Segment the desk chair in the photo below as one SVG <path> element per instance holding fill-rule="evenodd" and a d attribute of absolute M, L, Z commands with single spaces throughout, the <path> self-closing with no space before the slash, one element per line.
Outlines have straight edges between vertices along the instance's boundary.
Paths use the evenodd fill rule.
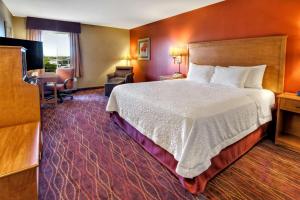
<path fill-rule="evenodd" d="M 62 103 L 64 99 L 68 97 L 72 100 L 73 98 L 72 92 L 76 89 L 75 86 L 77 84 L 75 84 L 77 80 L 74 77 L 74 68 L 58 68 L 56 69 L 57 81 L 56 86 L 58 93 L 58 97 L 61 103 Z M 48 84 L 46 86 L 47 90 L 53 91 L 54 89 L 54 84 L 52 83 L 46 83 Z"/>

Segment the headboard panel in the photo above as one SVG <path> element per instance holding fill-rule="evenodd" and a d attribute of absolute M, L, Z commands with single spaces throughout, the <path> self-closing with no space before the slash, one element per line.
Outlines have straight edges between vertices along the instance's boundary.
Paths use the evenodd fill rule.
<path fill-rule="evenodd" d="M 218 41 L 200 42 L 189 44 L 189 62 L 197 64 L 220 66 L 230 66 L 234 65 L 239 66 L 251 66 L 255 65 L 266 64 L 267 66 L 263 82 L 263 87 L 277 93 L 283 92 L 284 86 L 285 59 L 286 51 L 286 46 L 287 36 L 270 36 L 268 37 L 264 37 L 240 39 Z"/>

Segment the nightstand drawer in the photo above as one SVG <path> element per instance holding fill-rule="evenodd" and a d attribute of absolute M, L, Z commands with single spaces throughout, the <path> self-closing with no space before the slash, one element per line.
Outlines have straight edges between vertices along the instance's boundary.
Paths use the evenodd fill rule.
<path fill-rule="evenodd" d="M 282 98 L 280 101 L 280 109 L 286 110 L 294 112 L 300 113 L 300 101 L 289 99 Z"/>

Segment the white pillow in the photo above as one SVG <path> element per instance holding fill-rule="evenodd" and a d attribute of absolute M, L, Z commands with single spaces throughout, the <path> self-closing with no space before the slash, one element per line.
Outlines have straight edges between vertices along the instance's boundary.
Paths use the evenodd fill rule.
<path fill-rule="evenodd" d="M 187 75 L 187 79 L 190 80 L 196 81 L 200 83 L 209 83 L 212 76 L 214 72 L 214 66 L 206 65 L 199 65 L 191 63 L 190 62 L 189 70 Z"/>
<path fill-rule="evenodd" d="M 248 88 L 256 88 L 260 89 L 263 88 L 262 85 L 264 74 L 266 67 L 266 65 L 260 65 L 256 66 L 250 67 L 232 66 L 229 67 L 233 68 L 247 68 L 249 71 L 249 73 L 245 83 L 245 87 Z"/>
<path fill-rule="evenodd" d="M 236 68 L 223 67 L 217 66 L 216 68 L 215 66 L 215 71 L 212 77 L 211 82 L 212 83 L 225 85 L 233 87 L 242 88 L 244 88 L 244 85 L 249 72 L 248 70 L 247 70 Z"/>

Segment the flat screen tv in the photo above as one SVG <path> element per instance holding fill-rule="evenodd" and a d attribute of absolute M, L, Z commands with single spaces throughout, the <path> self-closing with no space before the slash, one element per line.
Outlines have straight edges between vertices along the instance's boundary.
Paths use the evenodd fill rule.
<path fill-rule="evenodd" d="M 0 46 L 21 46 L 25 48 L 26 50 L 26 55 L 27 71 L 37 69 L 42 69 L 43 67 L 43 42 L 25 40 L 10 38 L 0 37 Z"/>

